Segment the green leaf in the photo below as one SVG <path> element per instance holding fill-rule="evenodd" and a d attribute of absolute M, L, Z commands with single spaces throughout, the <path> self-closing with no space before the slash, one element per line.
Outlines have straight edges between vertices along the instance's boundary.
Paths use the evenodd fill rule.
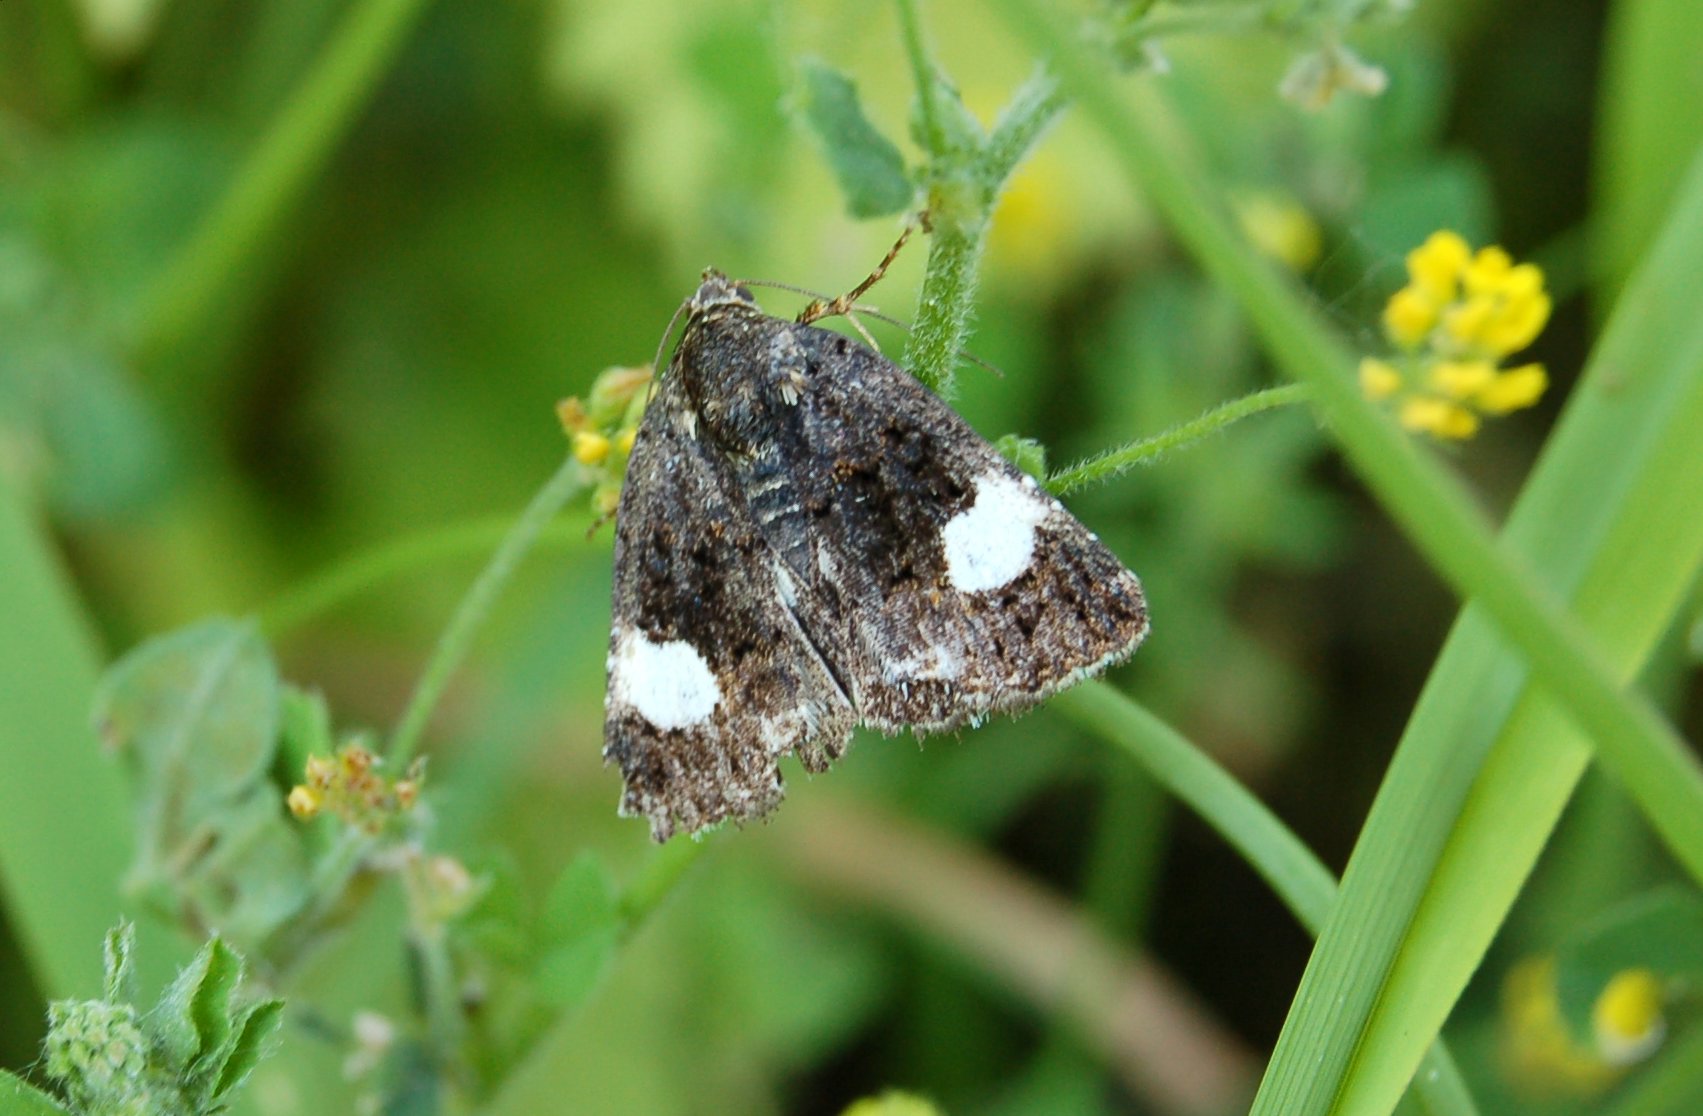
<path fill-rule="evenodd" d="M 180 832 L 209 808 L 235 797 L 260 777 L 271 761 L 279 726 L 279 682 L 268 650 L 253 623 L 217 618 L 150 640 L 128 654 L 109 670 L 96 698 L 95 723 L 107 745 L 123 751 L 139 774 L 140 808 L 156 815 L 169 832 Z"/>
<path fill-rule="evenodd" d="M 563 944 L 596 930 L 615 925 L 618 919 L 616 889 L 608 868 L 595 853 L 587 851 L 579 854 L 552 887 L 546 899 L 540 926 L 540 940 L 547 946 Z"/>
<path fill-rule="evenodd" d="M 195 1063 L 224 1044 L 233 1030 L 230 1009 L 231 994 L 242 978 L 242 961 L 221 939 L 213 938 L 179 974 L 143 1022 L 153 1039 L 160 1044 L 171 1060 L 175 1072 L 180 1076 L 195 1068 Z"/>
<path fill-rule="evenodd" d="M 852 80 L 817 59 L 805 59 L 800 66 L 799 99 L 803 119 L 819 142 L 832 171 L 846 197 L 848 213 L 857 218 L 870 218 L 899 212 L 911 204 L 915 191 L 898 148 L 875 128 L 864 115 Z"/>
<path fill-rule="evenodd" d="M 307 758 L 311 755 L 329 756 L 336 751 L 336 740 L 328 706 L 322 694 L 286 684 L 281 688 L 281 723 L 278 747 L 280 762 L 292 781 L 298 781 L 302 778 Z"/>
<path fill-rule="evenodd" d="M 606 866 L 594 853 L 584 852 L 564 871 L 547 898 L 540 925 L 541 955 L 535 971 L 534 993 L 544 1002 L 560 1008 L 579 1003 L 596 985 L 614 951 L 621 929 L 615 888 Z"/>
<path fill-rule="evenodd" d="M 105 999 L 110 1003 L 134 1003 L 136 994 L 133 956 L 135 945 L 135 925 L 127 921 L 109 931 L 105 941 L 104 953 L 105 961 Z"/>
<path fill-rule="evenodd" d="M 220 1098 L 240 1086 L 267 1052 L 267 1047 L 282 1023 L 284 1000 L 270 999 L 252 1004 L 239 1011 L 233 1019 L 233 1039 L 222 1053 L 219 1074 L 211 1094 L 213 1099 Z"/>
<path fill-rule="evenodd" d="M 6 1070 L 0 1069 L 0 1116 L 73 1116 L 71 1111 L 54 1098 Z"/>

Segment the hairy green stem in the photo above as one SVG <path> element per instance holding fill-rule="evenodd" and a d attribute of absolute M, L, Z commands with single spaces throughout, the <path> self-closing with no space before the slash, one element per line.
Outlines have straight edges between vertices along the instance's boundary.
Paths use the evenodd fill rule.
<path fill-rule="evenodd" d="M 917 94 L 918 123 L 925 145 L 932 154 L 943 151 L 948 146 L 935 109 L 935 89 L 937 74 L 927 50 L 916 0 L 896 0 L 902 38 Z"/>
<path fill-rule="evenodd" d="M 1069 102 L 1053 75 L 1044 67 L 1040 67 L 1017 91 L 1001 113 L 988 135 L 977 161 L 977 176 L 984 182 L 993 183 L 996 193 Z"/>
<path fill-rule="evenodd" d="M 386 757 L 396 771 L 405 768 L 418 747 L 419 739 L 449 679 L 467 653 L 473 637 L 519 563 L 561 508 L 583 487 L 582 466 L 570 455 L 532 500 L 467 593 L 438 642 L 397 727 L 390 739 Z"/>
<path fill-rule="evenodd" d="M 1252 393 L 1224 404 L 1191 421 L 1180 424 L 1158 434 L 1103 453 L 1053 474 L 1046 481 L 1047 488 L 1056 495 L 1063 495 L 1094 483 L 1112 478 L 1138 465 L 1150 463 L 1171 450 L 1190 445 L 1222 430 L 1240 419 L 1268 410 L 1303 401 L 1310 395 L 1305 384 L 1289 384 Z"/>
<path fill-rule="evenodd" d="M 951 222 L 935 222 L 923 285 L 904 359 L 906 367 L 928 388 L 944 398 L 951 398 L 957 358 L 968 332 L 977 281 L 979 259 L 985 245 L 987 221 L 983 218 Z"/>

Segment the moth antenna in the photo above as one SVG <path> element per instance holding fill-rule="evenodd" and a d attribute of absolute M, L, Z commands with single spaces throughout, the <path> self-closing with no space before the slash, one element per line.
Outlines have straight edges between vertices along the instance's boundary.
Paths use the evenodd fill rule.
<path fill-rule="evenodd" d="M 883 278 L 886 272 L 917 228 L 928 226 L 928 217 L 926 211 L 915 220 L 907 224 L 896 241 L 870 275 L 848 293 L 827 301 L 818 298 L 807 306 L 797 317 L 798 324 L 810 324 L 824 317 L 847 314 L 857 300 Z"/>
<path fill-rule="evenodd" d="M 910 323 L 879 311 L 875 306 L 858 305 L 847 308 L 841 315 L 851 321 L 862 337 L 876 350 L 880 352 L 880 345 L 876 344 L 856 320 L 854 315 L 862 315 L 892 326 L 907 333 L 913 332 Z M 782 282 L 765 280 L 739 280 L 741 285 L 788 291 L 792 293 L 808 296 L 825 304 L 831 300 L 817 291 Z M 959 349 L 953 354 L 959 359 L 975 365 L 999 378 L 1005 378 L 1002 370 L 965 349 Z"/>
<path fill-rule="evenodd" d="M 585 536 L 588 541 L 594 538 L 596 534 L 603 526 L 616 518 L 616 511 L 612 509 L 600 514 L 598 518 L 589 526 Z"/>
<path fill-rule="evenodd" d="M 858 318 L 852 309 L 848 308 L 843 315 L 865 342 L 877 353 L 881 351 L 879 345 Z"/>
<path fill-rule="evenodd" d="M 652 376 L 646 390 L 646 404 L 647 408 L 654 395 L 663 369 L 662 358 L 668 340 L 682 316 L 691 305 L 691 300 L 687 299 L 679 304 L 660 338 L 652 364 Z M 593 529 L 601 525 L 601 520 Z"/>

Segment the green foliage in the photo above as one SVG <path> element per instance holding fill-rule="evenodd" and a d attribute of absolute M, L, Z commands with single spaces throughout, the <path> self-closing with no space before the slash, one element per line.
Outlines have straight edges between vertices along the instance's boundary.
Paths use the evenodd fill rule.
<path fill-rule="evenodd" d="M 5 1070 L 0 1070 L 0 1116 L 75 1116 L 72 1112 L 54 1098 Z"/>
<path fill-rule="evenodd" d="M 231 939 L 253 949 L 308 902 L 308 860 L 299 829 L 283 814 L 281 789 L 271 781 L 286 704 L 270 653 L 253 624 L 216 619 L 153 640 L 138 647 L 110 669 L 97 696 L 94 717 L 101 738 L 127 765 L 135 795 L 136 855 L 127 886 L 166 912 L 186 912 L 196 925 L 222 927 Z M 300 732 L 300 698 L 291 698 L 293 730 Z"/>
<path fill-rule="evenodd" d="M 61 1087 L 74 1112 L 100 1116 L 195 1116 L 223 1112 L 270 1047 L 282 1020 L 283 1000 L 245 995 L 242 959 L 218 938 L 210 940 L 151 1008 L 143 1012 L 135 1003 L 132 964 L 135 931 L 127 923 L 108 935 L 106 993 L 102 1000 L 56 1002 L 51 1005 L 41 1070 Z"/>
<path fill-rule="evenodd" d="M 864 115 L 852 80 L 818 59 L 805 59 L 800 66 L 800 113 L 817 138 L 846 198 L 847 209 L 851 216 L 866 219 L 899 212 L 909 205 L 915 192 L 898 149 L 872 125 Z"/>
<path fill-rule="evenodd" d="M 109 937 L 106 998 L 57 1006 L 49 1059 L 80 1109 L 211 1110 L 255 1072 L 271 1111 L 669 1112 L 904 1109 L 977 1112 L 1164 1110 L 1186 1056 L 1125 1065 L 1117 1026 L 1086 1034 L 994 959 L 1052 974 L 1071 963 L 1031 918 L 1037 908 L 1106 933 L 1133 971 L 1147 930 L 1164 944 L 1154 1001 L 1114 1002 L 1096 1020 L 1164 1018 L 1180 982 L 1244 1034 L 1271 1030 L 1303 943 L 1273 930 L 1267 888 L 1319 939 L 1257 1104 L 1260 1111 L 1381 1113 L 1399 1103 L 1428 1113 L 1694 1111 L 1703 1046 L 1688 1015 L 1608 1099 L 1540 1097 L 1501 1075 L 1495 989 L 1511 958 L 1553 955 L 1562 1012 L 1579 1033 L 1610 976 L 1647 968 L 1678 993 L 1697 980 L 1698 904 L 1651 833 L 1697 864 L 1696 771 L 1643 694 L 1678 721 L 1685 668 L 1673 626 L 1690 622 L 1702 534 L 1697 257 L 1695 4 L 1674 0 L 1611 4 L 1601 86 L 1592 28 L 1459 0 L 1433 0 L 1388 34 L 1398 3 L 1118 4 L 1061 9 L 1020 0 L 864 9 L 661 0 L 484 7 L 364 0 L 152 5 L 120 36 L 105 22 L 122 4 L 0 3 L 0 615 L 0 879 L 14 971 L 55 997 L 89 985 L 87 940 L 114 919 L 126 816 L 86 725 L 88 707 L 131 778 L 130 879 L 153 911 L 206 946 L 146 1012 L 129 933 Z M 922 750 L 864 740 L 827 780 L 795 778 L 775 824 L 654 850 L 613 814 L 614 776 L 596 766 L 610 535 L 558 510 L 619 478 L 618 452 L 594 480 L 565 455 L 549 402 L 641 360 L 702 265 L 843 291 L 893 239 L 889 215 L 916 206 L 929 224 L 871 300 L 896 313 L 920 281 L 905 362 L 944 394 L 966 348 L 1006 373 L 965 377 L 964 413 L 1081 512 L 1143 577 L 1156 633 L 1130 668 L 1028 717 Z M 1447 462 L 1389 436 L 1347 382 L 1407 250 L 1441 226 L 1545 263 L 1563 323 L 1538 355 L 1570 404 L 1527 479 L 1551 407 L 1459 448 Z M 288 789 L 353 738 L 398 766 L 430 748 L 430 795 L 377 836 L 284 814 Z M 304 1005 L 302 1038 L 256 1069 L 281 1008 L 244 1002 L 229 940 Z M 0 1073 L 0 1114 L 70 1111 L 20 1078 Z M 39 1014 L 23 989 L 0 1042 L 32 1050 Z M 1594 758 L 1608 809 L 1563 809 Z M 872 859 L 885 810 L 917 855 Z M 596 429 L 630 427 L 641 395 L 601 406 Z M 1444 585 L 1471 602 L 1440 654 Z M 1586 284 L 1609 326 L 1598 335 L 1566 294 Z M 1251 1068 L 1197 1085 L 1233 1099 L 1252 1089 Z M 945 926 L 916 913 L 946 895 L 967 915 Z M 866 816 L 855 847 L 835 844 L 835 815 Z M 99 647 L 132 647 L 93 694 Z M 1475 509 L 1514 507 L 1497 543 Z M 264 625 L 193 618 L 254 607 Z M 390 736 L 338 732 L 343 723 L 396 724 Z M 1166 794 L 1205 820 L 1177 827 Z M 1272 388 L 1273 367 L 1313 383 Z"/>
<path fill-rule="evenodd" d="M 608 869 L 594 853 L 583 852 L 571 863 L 547 894 L 539 928 L 539 954 L 535 985 L 540 1001 L 560 1010 L 582 1002 L 612 957 L 621 928 L 615 886 Z"/>

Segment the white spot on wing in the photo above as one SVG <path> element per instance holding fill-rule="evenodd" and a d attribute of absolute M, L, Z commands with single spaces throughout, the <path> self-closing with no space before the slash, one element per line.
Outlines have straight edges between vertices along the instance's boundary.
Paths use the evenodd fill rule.
<path fill-rule="evenodd" d="M 667 731 L 702 723 L 709 718 L 722 698 L 720 688 L 702 655 L 686 641 L 651 642 L 641 631 L 622 631 L 610 659 L 610 691 L 612 699 L 632 708 L 656 728 Z"/>
<path fill-rule="evenodd" d="M 1033 557 L 1036 529 L 1052 510 L 1051 501 L 1036 491 L 1031 477 L 1018 481 L 1000 472 L 988 472 L 976 481 L 973 505 L 952 518 L 941 531 L 949 578 L 953 586 L 961 592 L 979 592 L 995 589 L 1012 581 L 1027 569 Z"/>

